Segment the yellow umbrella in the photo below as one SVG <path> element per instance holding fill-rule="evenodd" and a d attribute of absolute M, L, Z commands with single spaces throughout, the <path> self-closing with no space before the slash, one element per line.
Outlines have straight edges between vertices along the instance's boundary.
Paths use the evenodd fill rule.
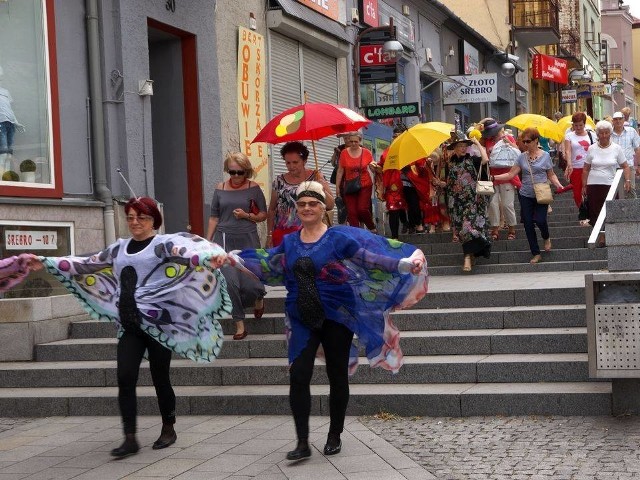
<path fill-rule="evenodd" d="M 456 127 L 452 124 L 441 122 L 430 122 L 415 125 L 394 139 L 388 150 L 383 170 L 400 169 L 430 155 L 434 150 L 450 137 L 452 130 Z"/>
<path fill-rule="evenodd" d="M 557 122 L 558 127 L 563 134 L 572 126 L 571 115 L 562 118 Z M 595 123 L 593 119 L 587 114 L 587 119 L 585 125 L 590 126 L 595 130 Z"/>
<path fill-rule="evenodd" d="M 520 130 L 528 128 L 536 128 L 541 136 L 557 141 L 561 141 L 564 137 L 564 132 L 558 128 L 558 124 L 552 120 L 542 115 L 534 114 L 520 114 L 505 123 Z"/>

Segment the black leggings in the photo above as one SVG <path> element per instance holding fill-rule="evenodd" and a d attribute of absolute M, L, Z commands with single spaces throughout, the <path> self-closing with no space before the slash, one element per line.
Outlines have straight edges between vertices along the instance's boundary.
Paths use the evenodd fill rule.
<path fill-rule="evenodd" d="M 310 385 L 316 353 L 319 345 L 323 345 L 326 362 L 326 369 L 330 385 L 330 426 L 329 433 L 336 434 L 342 434 L 349 396 L 348 368 L 350 348 L 353 337 L 353 332 L 343 325 L 326 319 L 320 332 L 312 331 L 308 344 L 293 362 L 290 368 L 290 406 L 293 414 L 298 439 L 307 441 L 309 434 L 309 420 L 311 405 Z"/>
<path fill-rule="evenodd" d="M 407 225 L 407 217 L 406 212 L 403 208 L 402 210 L 392 210 L 388 211 L 388 217 L 391 233 L 391 239 L 398 239 L 400 221 L 403 225 Z"/>
<path fill-rule="evenodd" d="M 174 392 L 170 383 L 169 371 L 172 354 L 171 350 L 163 346 L 137 327 L 128 327 L 120 338 L 117 349 L 117 374 L 119 391 L 118 398 L 125 434 L 131 434 L 136 433 L 137 402 L 136 389 L 140 365 L 145 351 L 147 349 L 150 366 L 150 371 L 157 396 L 163 423 L 175 424 L 175 409 L 176 401 Z"/>

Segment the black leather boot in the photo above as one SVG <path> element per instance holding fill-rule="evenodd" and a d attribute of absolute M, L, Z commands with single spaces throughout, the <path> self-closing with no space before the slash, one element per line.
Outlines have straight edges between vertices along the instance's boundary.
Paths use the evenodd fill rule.
<path fill-rule="evenodd" d="M 123 458 L 135 454 L 139 451 L 139 446 L 135 434 L 126 434 L 125 439 L 121 446 L 112 450 L 111 455 L 118 458 Z"/>
<path fill-rule="evenodd" d="M 311 455 L 311 451 L 308 444 L 308 440 L 298 440 L 297 446 L 296 446 L 295 450 L 289 451 L 286 456 L 286 460 L 298 460 L 312 456 Z"/>
<path fill-rule="evenodd" d="M 153 443 L 152 449 L 162 449 L 167 447 L 175 443 L 177 439 L 177 435 L 172 424 L 163 423 L 160 437 Z"/>
<path fill-rule="evenodd" d="M 334 434 L 330 433 L 327 438 L 327 441 L 324 447 L 324 455 L 328 456 L 333 455 L 340 453 L 342 445 L 341 440 L 339 434 Z"/>

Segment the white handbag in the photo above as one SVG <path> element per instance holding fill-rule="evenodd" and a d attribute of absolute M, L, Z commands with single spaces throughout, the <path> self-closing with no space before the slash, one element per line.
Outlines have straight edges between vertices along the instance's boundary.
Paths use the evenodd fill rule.
<path fill-rule="evenodd" d="M 491 152 L 489 164 L 491 167 L 502 168 L 510 168 L 516 163 L 517 159 L 521 153 L 520 151 L 505 140 L 499 140 L 494 146 Z"/>
<path fill-rule="evenodd" d="M 495 192 L 494 186 L 492 180 L 479 180 L 482 169 L 482 164 L 477 172 L 476 189 L 476 194 L 484 196 L 493 195 Z M 489 171 L 489 163 L 485 164 L 487 173 L 487 178 L 490 178 Z"/>

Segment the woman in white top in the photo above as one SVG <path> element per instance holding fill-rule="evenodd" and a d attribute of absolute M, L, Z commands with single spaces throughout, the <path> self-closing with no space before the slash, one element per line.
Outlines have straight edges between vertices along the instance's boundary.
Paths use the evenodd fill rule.
<path fill-rule="evenodd" d="M 599 141 L 590 147 L 585 158 L 582 176 L 582 194 L 587 196 L 588 202 L 589 222 L 593 227 L 601 210 L 618 168 L 624 169 L 624 188 L 627 193 L 630 189 L 631 185 L 630 175 L 631 171 L 628 165 L 622 148 L 611 140 L 611 134 L 614 128 L 610 122 L 604 120 L 596 123 L 596 134 Z"/>
<path fill-rule="evenodd" d="M 585 123 L 587 118 L 585 112 L 578 112 L 572 115 L 572 131 L 566 132 L 564 143 L 564 154 L 568 159 L 570 154 L 571 161 L 567 161 L 567 167 L 565 171 L 565 176 L 573 186 L 573 195 L 576 206 L 579 207 L 582 202 L 582 188 L 583 168 L 584 162 L 588 149 L 595 143 L 596 139 L 592 132 L 585 129 Z"/>

